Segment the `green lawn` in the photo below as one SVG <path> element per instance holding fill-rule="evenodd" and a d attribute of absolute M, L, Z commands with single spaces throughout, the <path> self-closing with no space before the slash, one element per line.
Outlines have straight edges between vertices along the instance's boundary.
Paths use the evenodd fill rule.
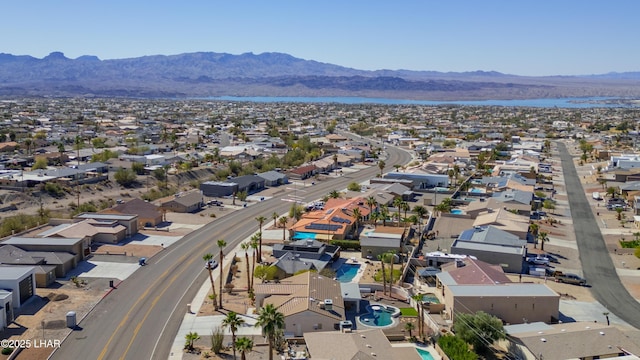
<path fill-rule="evenodd" d="M 418 313 L 416 309 L 411 307 L 407 307 L 403 308 L 400 308 L 401 315 L 404 316 L 418 316 Z"/>

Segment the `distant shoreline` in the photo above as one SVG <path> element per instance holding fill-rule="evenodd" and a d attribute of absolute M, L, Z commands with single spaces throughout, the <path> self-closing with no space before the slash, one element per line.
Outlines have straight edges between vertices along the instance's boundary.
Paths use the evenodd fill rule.
<path fill-rule="evenodd" d="M 231 101 L 265 103 L 326 103 L 349 104 L 372 104 L 395 105 L 416 105 L 439 106 L 453 105 L 458 106 L 491 106 L 516 107 L 561 108 L 633 108 L 640 107 L 640 99 L 632 98 L 605 97 L 565 98 L 501 100 L 485 100 L 443 101 L 433 101 L 411 100 L 380 98 L 352 97 L 263 97 L 249 96 L 245 97 L 237 96 L 221 96 L 219 97 L 196 98 L 200 100 Z"/>

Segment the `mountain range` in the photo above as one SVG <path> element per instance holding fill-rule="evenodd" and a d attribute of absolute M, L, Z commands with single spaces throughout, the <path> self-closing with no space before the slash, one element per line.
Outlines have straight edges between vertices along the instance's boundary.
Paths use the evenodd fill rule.
<path fill-rule="evenodd" d="M 238 55 L 210 52 L 187 53 L 176 55 L 158 55 L 124 59 L 102 60 L 97 57 L 86 55 L 72 60 L 60 52 L 54 52 L 41 59 L 30 56 L 0 53 L 0 97 L 26 97 L 37 96 L 70 97 L 76 96 L 158 98 L 201 98 L 221 96 L 342 96 L 374 97 L 421 100 L 461 100 L 590 97 L 598 96 L 635 98 L 640 97 L 640 72 L 617 73 L 577 76 L 530 77 L 483 71 L 454 73 L 450 72 L 391 70 L 366 71 L 297 58 L 283 53 L 242 54 Z"/>

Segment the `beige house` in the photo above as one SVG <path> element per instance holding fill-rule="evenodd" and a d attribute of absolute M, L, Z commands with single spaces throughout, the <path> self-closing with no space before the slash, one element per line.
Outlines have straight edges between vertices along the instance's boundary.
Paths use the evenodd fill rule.
<path fill-rule="evenodd" d="M 85 259 L 90 253 L 90 248 L 91 238 L 87 236 L 80 238 L 48 237 L 12 237 L 2 242 L 3 245 L 12 245 L 18 248 L 28 251 L 63 252 L 73 253 L 75 264 Z"/>
<path fill-rule="evenodd" d="M 61 224 L 46 232 L 46 237 L 54 237 L 77 238 L 87 236 L 91 238 L 91 242 L 106 243 L 115 244 L 125 239 L 127 232 L 127 228 L 114 220 L 106 221 L 100 221 L 96 219 L 87 219 L 75 223 L 67 224 Z"/>
<path fill-rule="evenodd" d="M 508 279 L 499 265 L 491 265 L 478 260 L 467 258 L 460 262 L 450 263 L 442 266 L 442 272 L 436 275 L 439 294 L 445 305 L 446 317 L 455 321 L 455 315 L 459 313 L 472 314 L 479 311 L 483 311 L 497 317 L 510 324 L 517 324 L 529 322 L 556 322 L 559 318 L 559 306 L 560 296 L 545 284 L 523 283 L 513 283 Z"/>
<path fill-rule="evenodd" d="M 508 347 L 510 354 L 515 355 L 520 359 L 532 360 L 543 359 L 547 360 L 616 358 L 624 356 L 625 360 L 640 359 L 632 354 L 640 354 L 640 346 L 635 339 L 629 337 L 616 327 L 607 325 L 603 323 L 583 322 L 574 322 L 549 325 L 542 323 L 535 323 L 505 326 L 509 342 Z"/>
<path fill-rule="evenodd" d="M 304 334 L 305 343 L 311 359 L 319 359 L 348 360 L 363 359 L 384 359 L 421 360 L 420 356 L 413 346 L 407 347 L 392 347 L 388 339 L 382 330 L 376 329 L 375 330 L 359 331 L 355 333 L 325 332 L 312 332 Z"/>
<path fill-rule="evenodd" d="M 499 229 L 515 235 L 519 238 L 523 239 L 527 239 L 527 235 L 529 228 L 529 218 L 524 216 L 515 214 L 503 208 L 496 209 L 488 209 L 488 211 L 477 216 L 473 224 L 474 227 L 479 226 L 486 226 L 491 225 Z"/>
<path fill-rule="evenodd" d="M 159 207 L 153 204 L 138 198 L 136 198 L 129 201 L 101 211 L 99 214 L 105 214 L 129 216 L 136 215 L 137 224 L 135 228 L 131 227 L 129 236 L 136 234 L 138 230 L 138 228 L 151 227 L 157 226 L 163 222 L 163 214 Z"/>
<path fill-rule="evenodd" d="M 159 201 L 161 211 L 168 211 L 180 213 L 192 213 L 201 209 L 204 203 L 202 190 L 194 190 L 187 192 L 179 193 L 171 197 L 163 199 Z"/>
<path fill-rule="evenodd" d="M 322 276 L 314 272 L 307 272 L 281 280 L 277 283 L 255 284 L 256 305 L 261 307 L 267 304 L 273 304 L 285 317 L 285 334 L 300 337 L 307 332 L 335 330 L 340 321 L 345 320 L 345 307 L 340 285 L 338 281 Z"/>

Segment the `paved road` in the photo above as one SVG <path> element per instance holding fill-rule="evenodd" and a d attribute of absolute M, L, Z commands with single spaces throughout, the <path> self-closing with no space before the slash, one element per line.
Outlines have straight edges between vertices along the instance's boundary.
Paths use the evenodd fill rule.
<path fill-rule="evenodd" d="M 640 303 L 632 297 L 620 281 L 602 235 L 587 199 L 571 156 L 568 152 L 564 143 L 557 142 L 558 149 L 560 154 L 566 187 L 576 238 L 584 275 L 588 282 L 592 286 L 591 291 L 596 300 L 604 306 L 611 312 L 637 329 L 640 329 Z"/>
<path fill-rule="evenodd" d="M 79 324 L 80 329 L 73 332 L 53 355 L 52 359 L 165 359 L 169 356 L 171 347 L 189 303 L 208 276 L 203 265 L 202 256 L 206 253 L 218 254 L 217 239 L 225 239 L 228 244 L 226 251 L 230 251 L 259 229 L 255 218 L 262 215 L 269 218 L 274 211 L 282 214 L 287 212 L 292 203 L 282 201 L 277 197 L 240 210 L 220 218 L 189 234 L 183 239 L 151 259 L 149 265 L 141 268 L 103 299 Z M 307 188 L 302 200 L 308 202 L 316 199 L 335 189 L 344 189 L 348 183 L 355 181 L 360 182 L 374 177 L 380 170 L 376 165 L 361 171 L 328 181 L 323 181 Z M 392 168 L 394 164 L 406 164 L 410 159 L 409 153 L 388 146 L 387 168 Z"/>

